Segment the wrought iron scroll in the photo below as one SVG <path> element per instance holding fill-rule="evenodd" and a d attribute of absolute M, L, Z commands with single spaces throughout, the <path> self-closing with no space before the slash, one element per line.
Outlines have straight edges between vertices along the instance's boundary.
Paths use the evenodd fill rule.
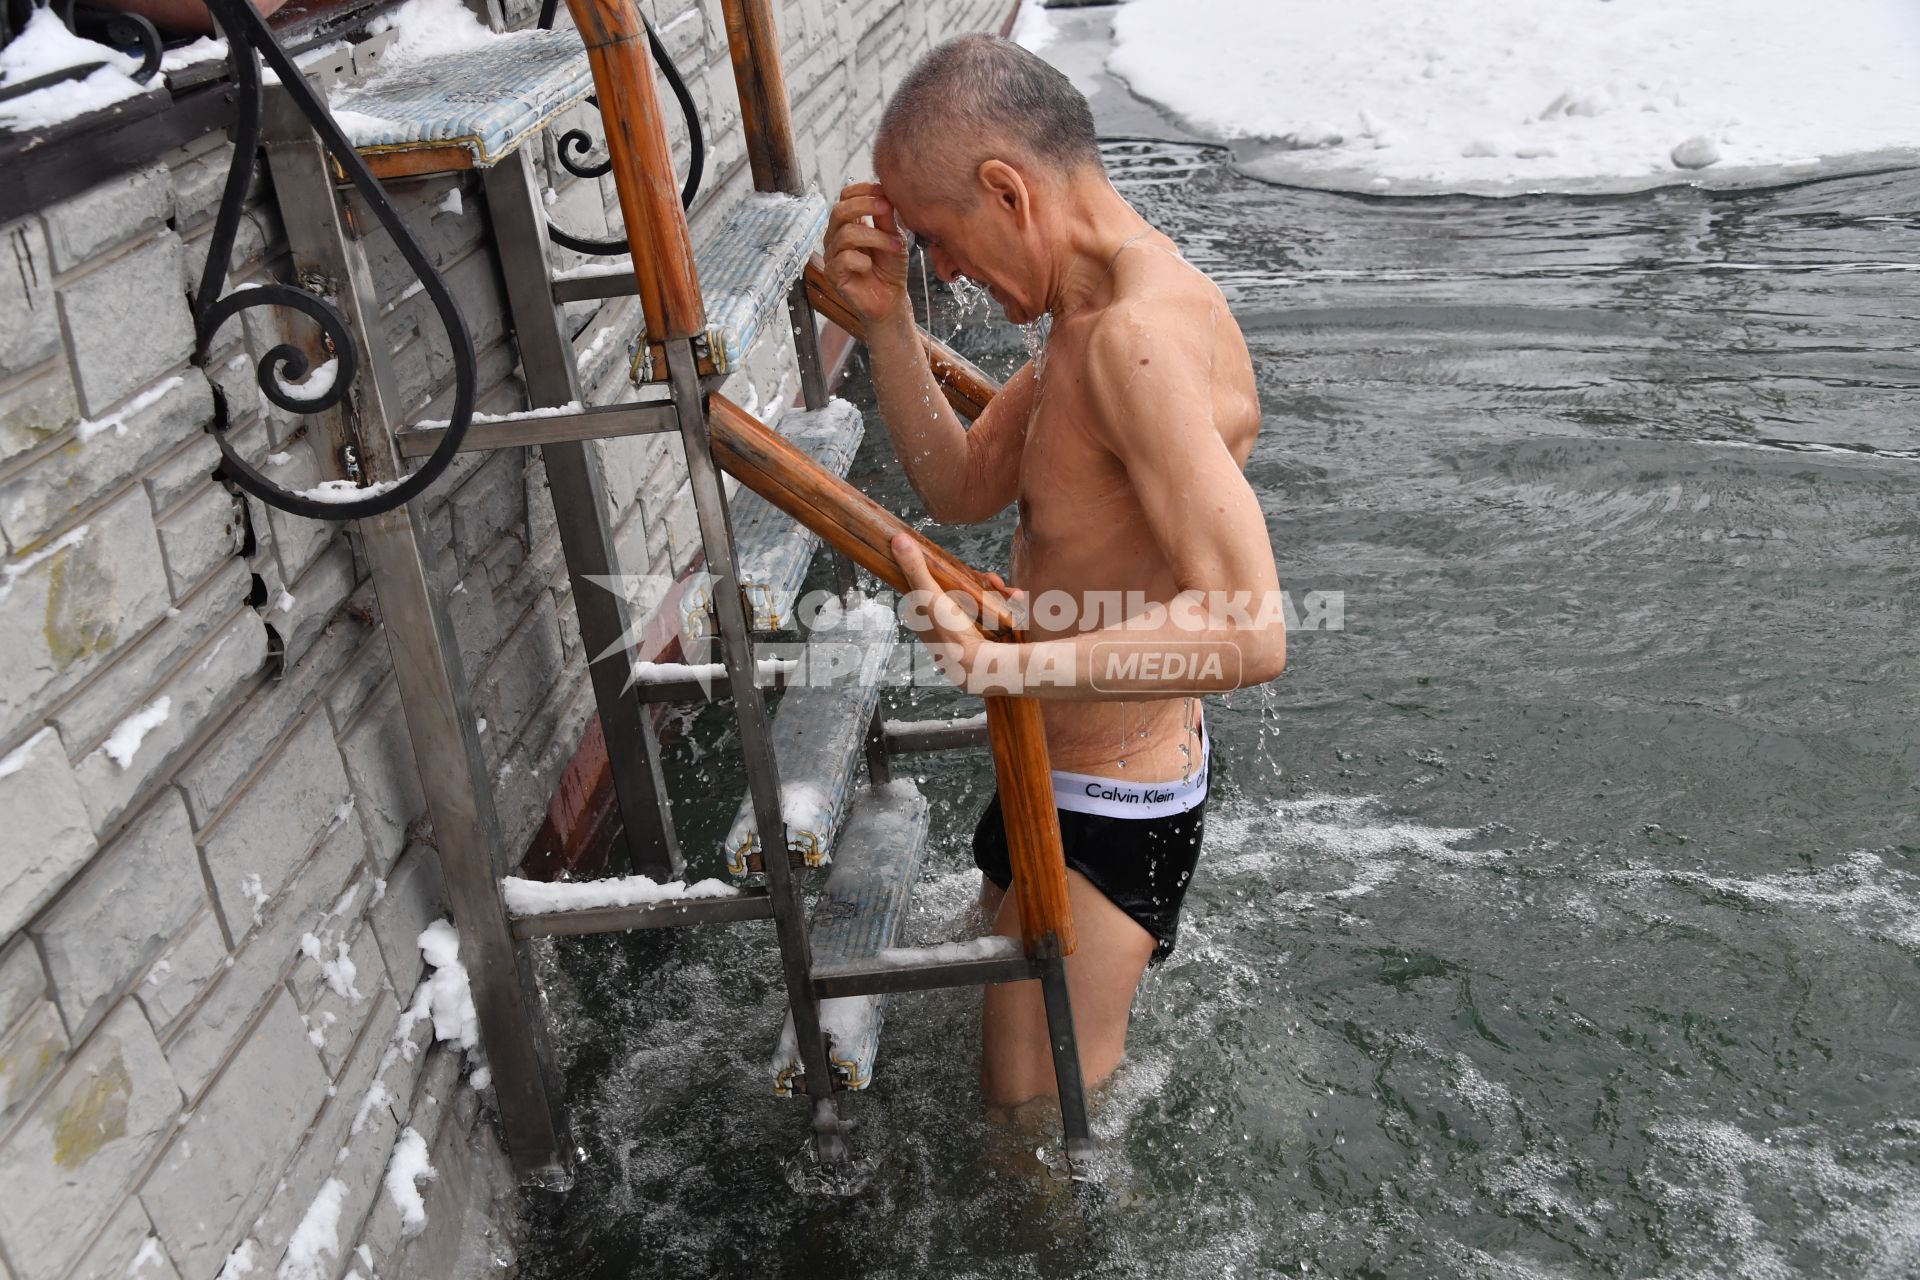
<path fill-rule="evenodd" d="M 683 209 L 690 209 L 698 193 L 704 172 L 705 156 L 704 135 L 697 108 L 687 84 L 671 58 L 650 19 L 643 13 L 639 14 L 647 33 L 651 56 L 668 83 L 682 111 L 688 129 L 690 149 L 688 171 L 682 186 L 681 201 Z M 584 159 L 593 150 L 593 139 L 582 129 L 568 129 L 558 139 L 555 151 L 559 163 L 569 172 L 582 178 L 596 178 L 610 172 L 611 157 L 594 163 Z M 595 256 L 614 256 L 630 253 L 630 242 L 623 236 L 601 240 L 577 236 L 548 221 L 547 230 L 551 241 L 573 251 Z M 540 29 L 551 29 L 556 19 L 560 0 L 544 0 L 537 24 Z M 597 95 L 586 100 L 597 109 Z"/>
<path fill-rule="evenodd" d="M 475 357 L 471 337 L 447 287 L 409 231 L 385 191 L 248 0 L 206 0 L 229 44 L 228 65 L 239 96 L 235 148 L 193 308 L 197 335 L 195 362 L 204 366 L 217 332 L 228 319 L 253 306 L 295 309 L 318 323 L 338 365 L 328 386 L 304 397 L 286 380 L 306 378 L 311 371 L 308 355 L 291 344 L 279 344 L 260 359 L 256 373 L 262 392 L 276 405 L 295 413 L 314 414 L 341 404 L 359 371 L 359 353 L 346 318 L 325 298 L 297 286 L 276 283 L 221 295 L 262 131 L 261 57 L 265 59 L 330 156 L 349 177 L 421 283 L 445 327 L 452 348 L 455 382 L 449 425 L 440 443 L 417 470 L 395 482 L 369 487 L 368 496 L 343 502 L 328 502 L 274 484 L 244 459 L 228 439 L 226 409 L 218 396 L 213 435 L 224 459 L 222 471 L 245 491 L 282 510 L 311 519 L 342 521 L 378 515 L 402 506 L 431 487 L 457 455 L 471 420 L 476 386 Z"/>
<path fill-rule="evenodd" d="M 97 9 L 71 0 L 54 0 L 53 11 L 75 35 L 140 57 L 141 65 L 126 74 L 139 83 L 147 83 L 160 70 L 165 44 L 155 25 L 145 17 L 136 13 Z"/>

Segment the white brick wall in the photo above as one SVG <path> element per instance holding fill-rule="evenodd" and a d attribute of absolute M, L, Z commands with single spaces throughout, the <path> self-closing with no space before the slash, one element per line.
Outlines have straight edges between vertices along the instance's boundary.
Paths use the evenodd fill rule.
<path fill-rule="evenodd" d="M 213 480 L 219 454 L 204 431 L 216 391 L 227 399 L 235 445 L 293 487 L 322 474 L 301 420 L 264 403 L 253 360 L 282 337 L 262 308 L 225 327 L 204 373 L 192 366 L 187 291 L 195 286 L 231 151 L 217 135 L 0 230 L 0 922 L 0 1280 L 120 1276 L 153 1237 L 160 1251 L 140 1276 L 212 1277 L 235 1248 L 250 1240 L 257 1274 L 271 1274 L 322 1184 L 343 1184 L 338 1277 L 362 1243 L 382 1276 L 480 1274 L 514 1206 L 503 1155 L 456 1056 L 396 1033 L 424 966 L 414 939 L 444 909 L 441 877 L 376 609 L 349 532 L 268 510 Z M 538 451 L 464 456 L 428 501 L 479 714 L 511 850 L 525 847 L 593 709 Z M 827 194 L 861 174 L 884 91 L 932 38 L 1000 24 L 1012 0 L 787 0 L 780 11 L 795 117 L 813 181 Z M 512 346 L 477 182 L 445 178 L 395 187 L 396 201 L 458 298 L 477 345 L 481 408 L 518 407 Z M 631 571 L 682 571 L 696 550 L 683 463 L 666 439 L 634 438 L 599 445 L 622 555 Z M 645 0 L 702 104 L 710 153 L 695 235 L 749 185 L 718 0 Z M 435 405 L 448 395 L 445 338 L 389 243 L 369 245 L 404 404 Z M 403 1125 L 422 1134 L 442 1175 L 426 1187 L 431 1227 L 409 1239 L 379 1181 Z M 576 311 L 582 349 L 610 330 L 586 379 L 599 402 L 621 396 L 638 307 L 629 301 Z M 264 179 L 241 228 L 231 281 L 284 276 L 285 241 Z M 614 192 L 553 167 L 557 217 L 582 234 L 602 235 Z M 739 399 L 780 405 L 796 386 L 791 354 L 777 338 L 755 354 L 733 390 Z M 357 974 L 349 990 L 328 982 L 301 949 L 306 935 L 330 957 L 344 946 Z M 116 729 L 167 700 L 130 755 L 103 749 Z M 467 196 L 458 215 L 437 208 L 456 182 Z M 532 0 L 511 0 L 509 14 L 528 21 Z"/>

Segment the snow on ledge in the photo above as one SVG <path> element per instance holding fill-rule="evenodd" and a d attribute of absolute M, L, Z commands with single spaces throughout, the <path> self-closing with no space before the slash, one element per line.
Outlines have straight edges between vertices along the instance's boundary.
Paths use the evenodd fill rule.
<path fill-rule="evenodd" d="M 675 901 L 735 897 L 740 890 L 713 877 L 690 884 L 676 881 L 660 883 L 642 874 L 578 882 L 542 882 L 507 876 L 500 881 L 509 914 L 517 917 L 600 908 L 643 906 Z"/>
<path fill-rule="evenodd" d="M 1505 194 L 1526 190 L 1626 190 L 1694 180 L 1724 185 L 1798 180 L 1839 168 L 1879 167 L 1897 157 L 1920 158 L 1920 7 L 1911 0 L 1475 0 L 1383 0 L 1341 5 L 1312 0 L 1134 0 L 1114 11 L 1108 70 L 1197 130 L 1235 142 L 1237 160 L 1255 176 L 1304 185 L 1389 193 L 1460 191 Z"/>

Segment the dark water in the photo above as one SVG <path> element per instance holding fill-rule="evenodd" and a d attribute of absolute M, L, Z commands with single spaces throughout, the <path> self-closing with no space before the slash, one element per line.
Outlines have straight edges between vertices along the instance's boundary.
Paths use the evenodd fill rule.
<path fill-rule="evenodd" d="M 1117 183 L 1228 290 L 1257 360 L 1267 419 L 1250 468 L 1290 592 L 1344 592 L 1344 628 L 1296 631 L 1282 680 L 1210 704 L 1223 771 L 1179 952 L 1151 976 L 1137 1005 L 1129 1058 L 1096 1120 L 1111 1149 L 1096 1183 L 1065 1185 L 979 1113 L 975 993 L 904 996 L 893 1006 L 876 1087 L 852 1104 L 877 1172 L 845 1199 L 793 1193 L 782 1169 L 802 1144 L 799 1110 L 769 1097 L 765 1064 L 782 1015 L 770 927 L 564 943 L 547 957 L 583 1154 L 580 1190 L 527 1250 L 531 1276 L 1900 1277 L 1920 1275 L 1920 371 L 1920 175 L 1909 173 L 1718 197 L 1685 189 L 1621 199 L 1373 200 L 1273 189 L 1237 177 L 1206 150 L 1158 145 L 1110 149 Z M 914 926 L 922 938 L 946 937 L 974 884 L 964 842 L 991 776 L 983 754 L 910 760 L 935 804 L 936 839 Z M 725 714 L 707 712 L 674 747 L 683 829 L 706 861 L 740 789 Z M 911 500 L 875 422 L 855 478 L 905 512 Z M 1022 353 L 1018 334 L 974 318 L 958 341 L 1001 371 Z M 1004 564 L 1005 525 L 935 533 L 978 565 Z M 897 715 L 964 711 L 957 696 L 923 692 Z"/>

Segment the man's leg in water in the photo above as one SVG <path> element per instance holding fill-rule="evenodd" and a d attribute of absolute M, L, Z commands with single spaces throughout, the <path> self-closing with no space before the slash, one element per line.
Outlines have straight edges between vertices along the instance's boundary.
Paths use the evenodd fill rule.
<path fill-rule="evenodd" d="M 1071 867 L 1066 873 L 1078 948 L 1067 960 L 1068 985 L 1085 1083 L 1090 1088 L 1110 1076 L 1123 1057 L 1133 997 L 1156 944 L 1154 937 Z M 1006 1106 L 1057 1093 L 1045 1008 L 1038 981 L 986 986 L 983 1007 L 982 1086 L 989 1105 Z M 1016 891 L 1008 890 L 998 903 L 993 927 L 998 934 L 1018 938 L 1020 930 Z M 993 912 L 999 891 L 990 881 L 983 883 L 981 907 Z"/>

